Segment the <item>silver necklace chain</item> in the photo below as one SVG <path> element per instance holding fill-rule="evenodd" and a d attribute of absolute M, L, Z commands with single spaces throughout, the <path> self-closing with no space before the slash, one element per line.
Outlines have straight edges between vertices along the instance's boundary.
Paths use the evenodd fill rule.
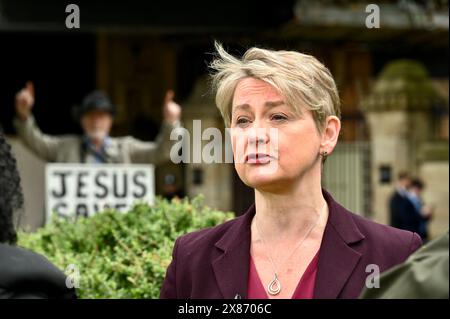
<path fill-rule="evenodd" d="M 272 266 L 274 273 L 274 277 L 268 285 L 267 290 L 269 294 L 274 296 L 279 294 L 281 290 L 281 284 L 278 278 L 278 273 L 273 259 L 270 253 L 267 253 L 266 256 L 269 260 Z M 288 257 L 284 261 L 281 265 L 282 266 L 290 259 L 295 252 L 303 243 L 317 225 L 324 210 L 326 206 L 326 201 L 322 208 L 316 221 L 308 231 L 302 239 L 295 247 Z M 255 217 L 255 224 L 258 234 L 261 239 L 263 244 L 267 251 L 267 245 L 264 240 L 262 233 L 259 228 L 256 216 Z"/>

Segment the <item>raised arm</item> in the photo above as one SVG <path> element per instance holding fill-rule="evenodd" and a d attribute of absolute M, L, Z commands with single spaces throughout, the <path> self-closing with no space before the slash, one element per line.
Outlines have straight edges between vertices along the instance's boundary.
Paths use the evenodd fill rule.
<path fill-rule="evenodd" d="M 164 121 L 160 131 L 154 142 L 145 142 L 134 139 L 130 139 L 130 153 L 131 161 L 137 163 L 146 163 L 161 164 L 170 160 L 170 152 L 171 148 L 177 141 L 170 141 L 170 135 L 173 129 L 180 128 L 181 126 L 180 120 L 181 116 L 181 107 L 173 101 L 174 93 L 171 89 L 166 94 L 163 107 Z"/>
<path fill-rule="evenodd" d="M 25 145 L 38 156 L 47 161 L 55 161 L 57 157 L 57 153 L 61 142 L 61 138 L 44 134 L 40 130 L 37 125 L 31 111 L 34 105 L 35 98 L 34 97 L 34 87 L 32 82 L 27 82 L 26 86 L 16 94 L 15 103 L 16 113 L 16 117 L 14 120 L 14 125 L 19 136 Z"/>

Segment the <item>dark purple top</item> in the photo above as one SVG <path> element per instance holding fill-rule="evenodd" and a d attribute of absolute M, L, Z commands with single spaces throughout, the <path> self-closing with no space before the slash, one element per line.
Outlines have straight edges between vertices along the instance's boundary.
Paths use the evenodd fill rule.
<path fill-rule="evenodd" d="M 353 214 L 336 202 L 324 189 L 323 194 L 329 208 L 329 215 L 320 247 L 313 298 L 318 299 L 343 298 L 357 298 L 364 287 L 367 277 L 374 274 L 366 271 L 368 265 L 377 265 L 380 273 L 405 261 L 409 255 L 419 248 L 421 244 L 420 237 L 416 234 L 376 223 L 360 216 Z M 179 237 L 175 242 L 172 261 L 167 271 L 160 295 L 161 298 L 194 299 L 208 298 L 243 299 L 247 298 L 251 239 L 251 223 L 257 209 L 253 204 L 245 214 L 218 226 L 201 230 Z"/>
<path fill-rule="evenodd" d="M 314 294 L 314 290 L 316 278 L 319 253 L 319 250 L 309 264 L 301 278 L 291 298 L 292 299 L 313 299 Z M 268 296 L 264 287 L 260 279 L 255 265 L 252 257 L 250 255 L 250 261 L 248 283 L 247 299 L 268 299 Z"/>

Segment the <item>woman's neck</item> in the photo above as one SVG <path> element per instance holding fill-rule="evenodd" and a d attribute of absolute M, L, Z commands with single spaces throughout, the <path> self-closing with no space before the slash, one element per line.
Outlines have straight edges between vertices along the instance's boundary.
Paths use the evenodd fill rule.
<path fill-rule="evenodd" d="M 263 232 L 267 242 L 283 240 L 288 240 L 291 238 L 297 238 L 308 231 L 309 228 L 317 222 L 318 227 L 325 225 L 328 217 L 328 210 L 326 206 L 326 202 L 323 196 L 319 179 L 300 180 L 297 184 L 291 185 L 285 192 L 271 193 L 255 190 L 255 201 L 256 213 L 255 218 L 259 227 Z"/>

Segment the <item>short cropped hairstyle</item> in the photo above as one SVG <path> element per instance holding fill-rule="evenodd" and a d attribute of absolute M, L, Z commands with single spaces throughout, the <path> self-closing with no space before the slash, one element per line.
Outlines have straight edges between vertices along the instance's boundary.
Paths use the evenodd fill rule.
<path fill-rule="evenodd" d="M 283 96 L 286 104 L 301 115 L 301 106 L 311 111 L 319 132 L 323 130 L 327 116 L 334 115 L 340 118 L 340 100 L 335 82 L 329 70 L 313 56 L 293 51 L 275 51 L 253 47 L 247 50 L 240 60 L 225 51 L 221 45 L 216 42 L 217 55 L 210 65 L 213 89 L 216 93 L 216 104 L 222 115 L 226 126 L 230 128 L 232 102 L 235 89 L 240 80 L 249 77 L 261 80 L 273 86 Z"/>

